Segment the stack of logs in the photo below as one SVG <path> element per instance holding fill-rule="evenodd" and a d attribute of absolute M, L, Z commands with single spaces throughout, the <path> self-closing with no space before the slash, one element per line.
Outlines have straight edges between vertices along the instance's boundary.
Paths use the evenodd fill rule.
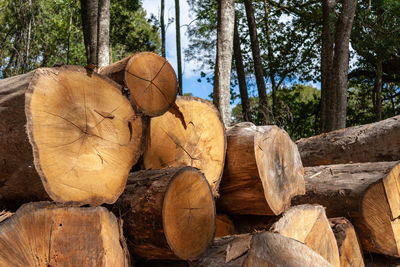
<path fill-rule="evenodd" d="M 153 53 L 143 52 L 97 70 L 76 66 L 64 66 L 40 69 L 0 81 L 0 208 L 11 211 L 0 213 L 0 266 L 173 266 L 364 266 L 363 249 L 366 264 L 381 262 L 395 264 L 400 254 L 400 164 L 400 116 L 374 124 L 350 128 L 300 140 L 295 145 L 285 131 L 275 126 L 256 126 L 251 123 L 240 123 L 226 130 L 215 107 L 208 101 L 192 97 L 177 97 L 177 79 L 171 65 L 163 58 Z"/>

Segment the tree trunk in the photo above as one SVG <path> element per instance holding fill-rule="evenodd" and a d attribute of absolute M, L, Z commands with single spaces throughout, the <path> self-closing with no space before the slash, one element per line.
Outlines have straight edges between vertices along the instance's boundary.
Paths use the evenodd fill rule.
<path fill-rule="evenodd" d="M 220 237 L 230 235 L 234 235 L 235 233 L 235 227 L 233 223 L 229 218 L 228 216 L 220 214 L 219 213 L 216 217 L 216 230 L 215 237 Z"/>
<path fill-rule="evenodd" d="M 275 126 L 259 126 L 257 127 L 250 123 L 241 123 L 236 125 L 227 131 L 227 136 L 228 144 L 225 169 L 222 181 L 220 187 L 220 197 L 217 203 L 220 210 L 230 214 L 278 215 L 287 209 L 290 205 L 291 198 L 299 194 L 305 194 L 304 190 L 303 169 L 297 148 L 285 131 L 282 130 Z"/>
<path fill-rule="evenodd" d="M 381 100 L 382 92 L 382 78 L 383 74 L 382 69 L 382 60 L 378 55 L 378 58 L 376 64 L 376 75 L 374 87 L 375 95 L 375 106 L 374 104 L 376 116 L 376 121 L 378 121 L 382 120 L 382 98 Z"/>
<path fill-rule="evenodd" d="M 336 241 L 328 220 L 325 213 L 324 207 L 318 205 L 316 206 L 307 204 L 294 207 L 284 213 L 282 218 L 271 227 L 271 231 L 278 233 L 286 237 L 292 238 L 305 244 L 319 254 L 331 264 L 336 267 L 340 267 L 339 253 Z"/>
<path fill-rule="evenodd" d="M 362 251 L 357 235 L 353 226 L 350 221 L 343 217 L 335 218 L 329 219 L 333 232 L 335 236 L 339 251 L 340 261 L 340 267 L 365 267 L 364 263 Z"/>
<path fill-rule="evenodd" d="M 218 112 L 214 106 L 208 101 L 193 97 L 177 97 L 176 106 L 162 116 L 151 119 L 144 156 L 144 165 L 146 169 L 159 169 L 168 167 L 191 166 L 198 168 L 204 174 L 212 189 L 214 195 L 217 195 L 218 190 L 223 170 L 226 150 L 226 139 L 224 127 L 221 120 Z"/>
<path fill-rule="evenodd" d="M 398 230 L 400 211 L 400 192 L 396 185 L 400 183 L 399 175 L 400 171 L 400 167 L 399 162 L 377 162 L 371 163 L 345 164 L 313 167 L 305 168 L 306 195 L 294 198 L 292 203 L 296 204 L 307 203 L 318 203 L 326 207 L 326 212 L 329 217 L 337 217 L 344 216 L 350 218 L 355 225 L 361 241 L 364 250 L 399 257 L 400 255 L 400 231 Z"/>
<path fill-rule="evenodd" d="M 244 121 L 250 121 L 250 113 L 249 109 L 250 107 L 247 89 L 245 73 L 242 57 L 242 54 L 240 44 L 240 38 L 238 30 L 237 19 L 235 19 L 234 30 L 234 41 L 233 45 L 235 61 L 236 70 L 238 79 L 240 93 L 241 101 L 243 116 Z"/>
<path fill-rule="evenodd" d="M 130 174 L 125 192 L 114 206 L 114 211 L 123 214 L 124 224 L 124 229 L 132 253 L 147 259 L 174 259 L 193 260 L 203 253 L 212 241 L 215 231 L 215 208 L 213 196 L 209 186 L 202 173 L 191 167 L 182 167 L 180 168 L 171 168 L 160 170 L 142 171 Z"/>
<path fill-rule="evenodd" d="M 98 15 L 97 20 L 98 24 L 97 31 L 98 29 L 97 38 L 97 67 L 107 66 L 110 62 L 110 49 L 109 51 L 110 43 L 110 0 L 98 0 Z"/>
<path fill-rule="evenodd" d="M 181 38 L 180 29 L 180 13 L 179 0 L 175 0 L 175 15 L 176 35 L 176 39 L 177 59 L 178 77 L 179 87 L 178 89 L 179 95 L 182 95 L 183 90 L 182 85 L 182 68 L 181 49 L 181 43 L 180 36 Z"/>
<path fill-rule="evenodd" d="M 323 134 L 304 139 L 296 141 L 301 157 L 304 166 L 311 166 L 332 164 L 358 162 L 391 161 L 396 160 L 400 160 L 400 116 L 398 116 L 375 123 L 352 127 Z"/>
<path fill-rule="evenodd" d="M 295 267 L 300 266 L 331 266 L 327 261 L 311 249 L 303 244 L 295 240 L 278 234 L 266 232 L 261 233 L 237 235 L 216 238 L 208 250 L 202 255 L 200 259 L 191 263 L 191 266 L 198 267 L 229 267 L 262 266 L 268 267 L 279 266 Z"/>
<path fill-rule="evenodd" d="M 164 12 L 165 14 L 165 0 L 161 0 L 161 7 L 160 18 L 161 36 L 161 53 L 162 57 L 166 58 L 166 52 L 165 47 L 166 49 L 165 43 L 166 45 L 165 27 L 164 16 L 165 18 Z"/>
<path fill-rule="evenodd" d="M 83 31 L 84 41 L 86 50 L 87 62 L 88 64 L 92 64 L 96 65 L 98 64 L 97 60 L 98 36 L 97 38 L 98 30 L 98 8 L 99 0 L 80 0 L 81 4 L 81 12 Z"/>
<path fill-rule="evenodd" d="M 129 102 L 121 93 L 120 87 L 110 80 L 82 67 L 64 66 L 59 68 L 41 69 L 22 75 L 0 80 L 0 153 L 1 205 L 13 209 L 26 202 L 48 198 L 43 189 L 42 182 L 48 195 L 55 201 L 72 201 L 81 204 L 98 205 L 102 203 L 113 203 L 123 191 L 130 168 L 140 156 L 143 142 L 142 134 L 143 126 L 142 119 L 136 115 Z"/>
<path fill-rule="evenodd" d="M 105 67 L 99 68 L 98 72 L 109 77 L 123 86 L 127 86 L 129 90 L 129 97 L 133 105 L 141 112 L 148 116 L 160 116 L 170 109 L 175 102 L 178 91 L 176 75 L 172 67 L 166 59 L 152 52 L 137 53 Z"/>
<path fill-rule="evenodd" d="M 114 215 L 102 207 L 89 207 L 81 208 L 47 202 L 37 202 L 24 205 L 13 215 L 0 224 L 0 265 L 5 267 L 24 266 L 104 266 L 129 267 L 129 258 L 124 249 L 125 243 L 117 221 Z"/>
<path fill-rule="evenodd" d="M 230 101 L 230 81 L 232 57 L 232 52 L 234 29 L 234 19 L 235 15 L 234 6 L 234 0 L 218 0 L 218 15 L 217 44 L 216 61 L 214 79 L 213 102 L 217 107 L 221 114 L 222 120 L 225 126 L 229 126 L 231 118 Z"/>
<path fill-rule="evenodd" d="M 250 0 L 246 0 L 244 1 L 249 30 L 252 53 L 254 64 L 254 68 L 257 86 L 258 90 L 259 100 L 260 113 L 262 114 L 262 124 L 266 124 L 269 123 L 269 113 L 270 113 L 268 105 L 268 101 L 266 93 L 266 88 L 264 78 L 264 72 L 261 57 L 258 38 L 257 34 L 257 30 L 254 15 L 254 10 L 252 4 Z"/>

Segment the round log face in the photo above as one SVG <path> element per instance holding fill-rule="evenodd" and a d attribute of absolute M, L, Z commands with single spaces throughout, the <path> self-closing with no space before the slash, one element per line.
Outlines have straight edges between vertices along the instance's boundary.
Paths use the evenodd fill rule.
<path fill-rule="evenodd" d="M 148 52 L 141 52 L 133 55 L 126 66 L 125 73 L 125 84 L 130 90 L 132 100 L 137 108 L 148 116 L 159 116 L 166 112 L 173 104 L 176 98 L 178 91 L 176 75 L 171 65 L 167 61 L 166 59 L 154 53 Z"/>
<path fill-rule="evenodd" d="M 73 67 L 69 66 L 54 70 L 41 70 L 40 74 L 28 89 L 26 101 L 27 127 L 35 158 L 35 165 L 47 192 L 54 201 L 71 201 L 86 204 L 97 205 L 103 203 L 113 203 L 123 191 L 130 168 L 137 161 L 142 141 L 142 119 L 136 115 L 128 100 L 121 93 L 118 86 L 94 73 L 87 72 L 84 68 Z"/>
<path fill-rule="evenodd" d="M 144 154 L 144 164 L 146 169 L 159 169 L 168 167 L 191 166 L 197 168 L 203 173 L 210 185 L 215 195 L 217 192 L 224 165 L 226 146 L 225 134 L 224 127 L 219 117 L 219 113 L 212 104 L 198 98 L 188 97 L 178 97 L 176 103 L 177 109 L 173 108 L 162 116 L 151 119 L 146 147 Z"/>
<path fill-rule="evenodd" d="M 199 255 L 205 251 L 214 238 L 215 232 L 215 206 L 213 196 L 209 186 L 203 175 L 196 170 L 183 168 L 170 183 L 164 199 L 163 208 L 163 223 L 165 235 L 168 243 L 173 252 L 180 258 L 186 260 L 191 260 L 196 259 Z"/>
<path fill-rule="evenodd" d="M 254 148 L 256 161 L 260 178 L 263 185 L 265 198 L 270 208 L 275 214 L 279 214 L 289 207 L 291 198 L 296 195 L 305 193 L 305 186 L 303 177 L 304 173 L 303 167 L 301 161 L 300 155 L 295 144 L 291 140 L 287 133 L 275 126 L 259 126 L 254 136 Z"/>

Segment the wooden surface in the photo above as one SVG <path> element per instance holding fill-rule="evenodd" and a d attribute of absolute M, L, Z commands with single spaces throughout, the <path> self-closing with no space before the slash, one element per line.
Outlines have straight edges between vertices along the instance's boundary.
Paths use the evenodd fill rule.
<path fill-rule="evenodd" d="M 37 202 L 23 205 L 14 215 L 0 223 L 0 266 L 8 267 L 23 266 L 29 267 L 46 266 L 62 266 L 125 267 L 129 266 L 128 258 L 121 245 L 122 239 L 117 220 L 114 215 L 102 207 L 81 208 L 47 202 Z"/>
<path fill-rule="evenodd" d="M 218 208 L 222 211 L 231 214 L 278 215 L 287 209 L 290 205 L 291 198 L 299 194 L 304 194 L 305 190 L 303 175 L 303 169 L 298 151 L 296 146 L 291 140 L 287 133 L 275 126 L 255 126 L 251 123 L 240 123 L 227 130 L 227 138 L 228 144 L 225 169 L 220 187 L 220 197 L 217 202 Z"/>
<path fill-rule="evenodd" d="M 189 166 L 196 167 L 204 174 L 212 189 L 214 195 L 217 195 L 219 184 L 221 178 L 224 165 L 226 146 L 226 141 L 224 127 L 219 117 L 219 113 L 212 103 L 202 99 L 193 97 L 178 97 L 176 101 L 176 105 L 169 111 L 160 117 L 156 117 L 151 119 L 144 156 L 144 165 L 146 169 L 159 169 L 168 167 Z"/>
<path fill-rule="evenodd" d="M 312 166 L 344 163 L 367 162 L 390 161 L 400 160 L 400 116 L 396 116 L 379 122 L 342 129 L 304 139 L 301 139 L 296 142 L 299 149 L 302 161 L 304 166 Z"/>
<path fill-rule="evenodd" d="M 217 214 L 216 219 L 216 230 L 215 237 L 219 237 L 236 234 L 235 227 L 232 221 L 227 215 L 219 214 Z"/>
<path fill-rule="evenodd" d="M 114 206 L 114 213 L 122 215 L 124 222 L 124 232 L 132 253 L 140 257 L 148 259 L 178 259 L 191 260 L 196 258 L 210 245 L 215 233 L 215 204 L 210 188 L 204 177 L 197 169 L 190 167 L 179 167 L 160 170 L 142 171 L 130 174 L 125 192 Z"/>
<path fill-rule="evenodd" d="M 399 162 L 378 162 L 366 163 L 344 164 L 310 167 L 305 168 L 306 195 L 294 198 L 292 203 L 296 204 L 309 203 L 319 203 L 326 208 L 327 217 L 338 217 L 342 216 L 350 219 L 354 224 L 364 250 L 399 257 L 400 253 L 399 241 L 400 239 L 399 223 L 400 192 L 399 188 L 400 180 L 400 167 Z"/>
<path fill-rule="evenodd" d="M 340 267 L 339 252 L 335 237 L 333 233 L 328 220 L 325 214 L 325 210 L 322 206 L 305 204 L 293 207 L 284 213 L 282 217 L 271 227 L 271 231 L 299 241 L 305 244 L 323 257 L 333 266 Z"/>

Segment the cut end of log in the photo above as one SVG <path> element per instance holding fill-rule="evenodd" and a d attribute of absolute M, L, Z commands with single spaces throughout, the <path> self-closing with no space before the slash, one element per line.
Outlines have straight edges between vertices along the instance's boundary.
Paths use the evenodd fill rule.
<path fill-rule="evenodd" d="M 213 104 L 199 98 L 191 97 L 177 97 L 176 104 L 170 111 L 159 117 L 152 118 L 150 124 L 146 148 L 144 154 L 144 164 L 146 169 L 160 169 L 170 167 L 191 166 L 197 168 L 203 173 L 210 185 L 214 195 L 217 195 L 219 184 L 221 178 L 224 165 L 226 146 L 226 140 L 224 127 L 219 117 L 219 113 Z"/>
<path fill-rule="evenodd" d="M 140 155 L 142 142 L 142 119 L 136 115 L 130 103 L 121 93 L 120 87 L 112 81 L 82 67 L 72 66 L 64 66 L 56 69 L 38 69 L 26 93 L 26 102 L 27 130 L 33 149 L 35 161 L 35 166 L 49 195 L 53 200 L 63 202 L 76 202 L 82 204 L 98 205 L 102 203 L 113 203 L 123 191 L 130 168 L 136 162 Z"/>
<path fill-rule="evenodd" d="M 215 230 L 215 206 L 213 196 L 209 186 L 203 175 L 198 171 L 190 167 L 183 168 L 178 172 L 170 183 L 164 198 L 163 207 L 163 223 L 165 235 L 168 243 L 173 252 L 180 258 L 186 260 L 191 260 L 196 259 L 199 255 L 205 251 L 214 238 Z"/>
<path fill-rule="evenodd" d="M 217 214 L 216 219 L 216 230 L 215 237 L 220 237 L 230 235 L 234 235 L 236 232 L 235 227 L 233 223 L 229 218 L 228 216 L 221 214 Z"/>
<path fill-rule="evenodd" d="M 166 59 L 152 52 L 142 52 L 133 54 L 126 66 L 125 71 L 125 85 L 129 88 L 131 97 L 138 110 L 149 116 L 158 116 L 163 114 L 174 104 L 178 91 L 176 73 Z"/>
<path fill-rule="evenodd" d="M 46 202 L 37 202 L 24 205 L 12 216 L 0 224 L 0 266 L 8 267 L 21 266 L 109 266 L 121 267 L 128 265 L 128 259 L 121 245 L 119 227 L 114 215 L 102 207 L 81 208 Z"/>
<path fill-rule="evenodd" d="M 321 206 L 305 204 L 293 207 L 284 213 L 282 218 L 271 227 L 271 231 L 281 234 L 281 235 L 295 239 L 303 243 L 314 250 L 334 266 L 340 267 L 340 264 L 338 248 L 335 237 L 333 233 L 328 220 L 325 214 L 325 209 Z"/>

